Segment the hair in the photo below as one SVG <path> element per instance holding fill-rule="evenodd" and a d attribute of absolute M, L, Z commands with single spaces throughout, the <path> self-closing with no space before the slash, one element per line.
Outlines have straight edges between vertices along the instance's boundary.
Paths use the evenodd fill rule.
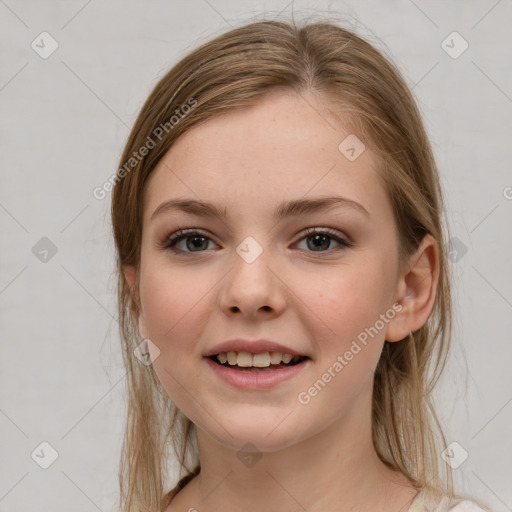
<path fill-rule="evenodd" d="M 125 512 L 164 510 L 175 491 L 165 491 L 171 444 L 180 466 L 180 488 L 200 471 L 194 425 L 173 403 L 163 388 L 152 366 L 145 366 L 135 359 L 133 351 L 140 342 L 138 331 L 139 298 L 138 286 L 145 184 L 159 161 L 179 137 L 193 127 L 217 115 L 253 105 L 266 95 L 278 90 L 299 94 L 313 92 L 343 118 L 344 122 L 378 156 L 378 168 L 393 208 L 399 240 L 399 258 L 402 265 L 427 234 L 433 235 L 439 246 L 439 275 L 433 312 L 423 326 L 398 343 L 385 343 L 375 371 L 372 404 L 372 441 L 378 457 L 389 467 L 404 474 L 417 489 L 424 488 L 453 497 L 452 473 L 448 463 L 439 468 L 438 457 L 447 444 L 431 398 L 431 393 L 445 367 L 450 343 L 452 316 L 449 270 L 445 253 L 447 229 L 444 219 L 444 205 L 437 167 L 418 107 L 399 70 L 385 54 L 354 32 L 329 21 L 298 23 L 294 21 L 254 20 L 248 24 L 230 30 L 203 44 L 182 59 L 159 80 L 142 107 L 124 147 L 112 193 L 111 214 L 117 255 L 118 311 L 123 358 L 127 371 L 127 419 L 119 471 L 121 506 Z M 122 273 L 126 264 L 136 268 L 136 281 L 132 289 Z M 140 152 L 144 157 L 133 158 Z"/>

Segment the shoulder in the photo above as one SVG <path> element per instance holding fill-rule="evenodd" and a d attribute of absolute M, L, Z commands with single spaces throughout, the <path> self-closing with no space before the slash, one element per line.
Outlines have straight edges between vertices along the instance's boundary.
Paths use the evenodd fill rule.
<path fill-rule="evenodd" d="M 457 500 L 450 500 L 452 501 L 456 501 L 456 503 L 452 503 L 449 509 L 448 508 L 449 512 L 490 512 L 487 508 L 482 508 L 479 504 L 472 500 L 466 499 L 461 499 Z"/>
<path fill-rule="evenodd" d="M 458 496 L 451 498 L 447 496 L 428 491 L 427 489 L 422 489 L 417 495 L 408 511 L 409 512 L 492 512 L 489 508 L 468 497 Z"/>

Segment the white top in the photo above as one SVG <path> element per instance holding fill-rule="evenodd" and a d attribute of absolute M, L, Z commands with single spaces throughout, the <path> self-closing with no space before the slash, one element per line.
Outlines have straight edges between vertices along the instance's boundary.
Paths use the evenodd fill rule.
<path fill-rule="evenodd" d="M 475 502 L 466 498 L 453 498 L 451 499 L 446 496 L 441 497 L 429 494 L 422 489 L 417 495 L 409 508 L 408 512 L 491 512 L 487 509 L 483 508 Z"/>

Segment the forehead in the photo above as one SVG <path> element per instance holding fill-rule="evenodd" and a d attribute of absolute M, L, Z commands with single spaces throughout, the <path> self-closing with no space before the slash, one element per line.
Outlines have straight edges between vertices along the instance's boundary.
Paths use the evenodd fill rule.
<path fill-rule="evenodd" d="M 212 202 L 226 207 L 229 215 L 231 209 L 261 213 L 283 201 L 304 197 L 341 195 L 364 205 L 369 211 L 380 206 L 389 207 L 375 156 L 364 142 L 350 132 L 348 126 L 333 115 L 316 95 L 278 92 L 267 96 L 252 106 L 216 116 L 190 129 L 178 139 L 160 161 L 150 177 L 145 190 L 144 222 L 148 222 L 151 215 L 162 202 L 172 198 L 190 198 Z"/>

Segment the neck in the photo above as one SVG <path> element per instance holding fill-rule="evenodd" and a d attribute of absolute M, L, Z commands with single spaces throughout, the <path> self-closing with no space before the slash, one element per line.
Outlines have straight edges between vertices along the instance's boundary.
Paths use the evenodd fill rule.
<path fill-rule="evenodd" d="M 405 476 L 388 468 L 378 457 L 372 445 L 370 406 L 352 412 L 345 418 L 338 418 L 326 428 L 315 435 L 281 450 L 254 454 L 249 457 L 241 457 L 238 450 L 230 448 L 214 439 L 201 429 L 196 429 L 201 467 L 199 475 L 189 484 L 190 488 L 183 504 L 189 509 L 203 512 L 243 510 L 247 512 L 275 511 L 310 512 L 333 510 L 344 512 L 364 512 L 376 510 L 383 512 L 403 512 L 407 510 L 417 491 Z"/>

